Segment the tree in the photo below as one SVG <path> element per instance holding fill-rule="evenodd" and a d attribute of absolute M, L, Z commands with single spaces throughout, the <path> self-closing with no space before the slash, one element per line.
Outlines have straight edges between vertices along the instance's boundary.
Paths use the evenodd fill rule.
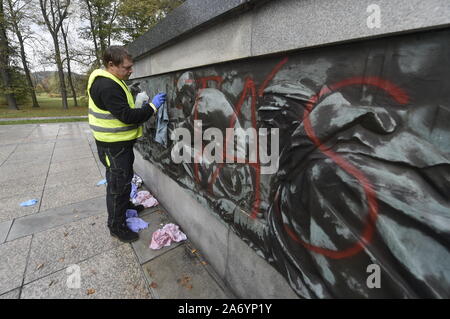
<path fill-rule="evenodd" d="M 66 109 L 68 108 L 67 97 L 67 90 L 66 88 L 64 72 L 60 49 L 58 36 L 62 26 L 63 22 L 68 16 L 68 9 L 70 4 L 70 0 L 39 0 L 40 5 L 45 25 L 46 25 L 48 30 L 52 37 L 55 51 L 55 62 L 58 69 L 60 89 L 62 100 L 63 108 Z"/>
<path fill-rule="evenodd" d="M 76 91 L 73 82 L 70 61 L 71 63 L 71 58 L 69 50 L 67 41 L 67 37 L 69 25 L 67 25 L 67 29 L 65 30 L 63 25 L 61 29 L 65 49 L 67 68 L 67 73 L 69 84 L 71 88 L 73 98 L 75 107 L 79 106 L 78 105 Z"/>
<path fill-rule="evenodd" d="M 146 32 L 166 16 L 171 11 L 183 3 L 185 0 L 121 0 L 119 8 L 119 21 L 120 29 L 124 38 L 124 43 L 128 43 L 133 41 Z"/>
<path fill-rule="evenodd" d="M 112 39 L 117 38 L 119 30 L 118 30 L 116 21 L 119 13 L 118 6 L 119 8 L 119 0 L 81 0 L 82 8 L 83 8 L 82 17 L 89 21 L 89 26 L 81 29 L 81 36 L 86 39 L 90 39 L 93 41 L 95 53 L 96 61 L 95 63 L 97 68 L 100 67 L 103 54 L 108 46 L 110 46 Z"/>
<path fill-rule="evenodd" d="M 33 107 L 39 107 L 39 105 L 36 97 L 35 88 L 33 83 L 28 65 L 25 49 L 24 43 L 23 30 L 23 23 L 25 16 L 25 11 L 31 0 L 23 2 L 7 0 L 9 17 L 12 29 L 16 36 L 19 43 L 20 55 L 27 84 L 28 84 L 28 89 L 32 99 Z"/>
<path fill-rule="evenodd" d="M 14 93 L 10 65 L 10 48 L 7 36 L 7 22 L 5 18 L 4 10 L 4 6 L 3 0 L 0 0 L 0 74 L 3 86 L 2 88 L 6 97 L 9 109 L 18 109 L 17 102 Z"/>

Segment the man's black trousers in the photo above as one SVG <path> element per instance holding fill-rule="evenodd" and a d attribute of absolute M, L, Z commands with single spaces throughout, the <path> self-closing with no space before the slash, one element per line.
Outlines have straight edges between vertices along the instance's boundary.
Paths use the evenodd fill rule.
<path fill-rule="evenodd" d="M 106 147 L 97 145 L 97 147 L 100 160 L 106 168 L 107 192 L 106 199 L 108 214 L 108 227 L 111 229 L 117 229 L 125 226 L 126 216 L 126 210 L 129 208 L 130 202 L 131 182 L 134 174 L 133 167 L 134 159 L 133 146 L 115 147 Z"/>

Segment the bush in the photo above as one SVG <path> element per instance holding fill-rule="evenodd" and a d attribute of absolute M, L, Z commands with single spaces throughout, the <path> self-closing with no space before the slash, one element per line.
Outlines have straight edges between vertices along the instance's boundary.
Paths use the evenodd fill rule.
<path fill-rule="evenodd" d="M 9 93 L 13 93 L 19 106 L 30 102 L 31 98 L 28 86 L 26 80 L 24 73 L 23 75 L 18 68 L 13 67 L 11 70 L 12 84 L 12 92 L 7 92 L 3 82 L 0 78 L 0 102 L 3 106 L 7 103 L 5 94 Z"/>
<path fill-rule="evenodd" d="M 88 105 L 88 98 L 87 96 L 84 96 L 80 97 L 78 101 L 79 101 L 79 106 L 83 106 L 87 107 Z"/>

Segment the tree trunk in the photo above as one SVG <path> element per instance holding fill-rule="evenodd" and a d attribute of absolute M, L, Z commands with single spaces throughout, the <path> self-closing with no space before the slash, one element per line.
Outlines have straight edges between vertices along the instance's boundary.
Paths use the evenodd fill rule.
<path fill-rule="evenodd" d="M 0 0 L 0 73 L 6 93 L 5 94 L 7 101 L 9 109 L 14 109 L 18 110 L 17 102 L 15 96 L 13 92 L 12 81 L 10 72 L 9 67 L 9 47 L 8 40 L 6 36 L 6 23 L 3 8 L 3 0 Z"/>
<path fill-rule="evenodd" d="M 60 50 L 59 45 L 59 43 L 56 35 L 54 35 L 53 38 L 55 49 L 55 58 L 58 70 L 60 91 L 61 93 L 63 107 L 64 109 L 68 109 L 67 95 L 67 88 L 66 90 L 64 71 L 62 63 Z"/>
<path fill-rule="evenodd" d="M 54 43 L 55 53 L 55 60 L 58 70 L 60 91 L 62 99 L 62 105 L 64 109 L 68 109 L 67 96 L 63 66 L 61 58 L 61 55 L 58 38 L 58 33 L 62 25 L 63 21 L 67 16 L 67 9 L 70 4 L 70 0 L 67 0 L 67 2 L 63 13 L 61 15 L 61 5 L 59 0 L 50 0 L 49 3 L 45 0 L 40 0 L 39 2 L 44 20 L 51 35 Z M 50 12 L 52 21 L 51 22 L 47 12 L 47 4 L 51 4 L 50 5 Z M 59 20 L 56 20 L 57 16 L 59 17 Z M 56 12 L 54 6 L 56 6 Z"/>
<path fill-rule="evenodd" d="M 91 4 L 90 5 L 90 0 L 85 0 L 86 3 L 88 8 L 90 24 L 91 28 L 91 32 L 93 37 L 94 47 L 95 48 L 96 64 L 96 65 L 98 69 L 101 65 L 101 59 L 99 56 L 99 52 L 96 34 L 95 29 L 95 27 Z"/>
<path fill-rule="evenodd" d="M 28 64 L 26 60 L 26 57 L 24 48 L 23 44 L 24 43 L 19 40 L 21 47 L 21 54 L 22 62 L 24 69 L 27 81 L 32 99 L 33 107 L 38 108 L 40 107 L 37 100 L 35 89 L 35 87 L 32 80 L 30 71 L 28 67 Z"/>
<path fill-rule="evenodd" d="M 35 92 L 35 88 L 33 83 L 27 61 L 26 56 L 22 34 L 19 28 L 19 24 L 18 24 L 16 12 L 14 12 L 13 4 L 11 0 L 7 0 L 11 14 L 12 18 L 12 24 L 20 45 L 20 51 L 22 63 L 24 69 L 27 82 L 32 99 L 33 107 L 39 107 Z"/>
<path fill-rule="evenodd" d="M 69 85 L 70 85 L 74 102 L 75 107 L 77 107 L 78 106 L 76 92 L 75 88 L 73 83 L 71 70 L 70 61 L 69 51 L 67 41 L 67 35 L 64 30 L 64 28 L 62 25 L 61 29 L 63 37 L 63 39 L 65 47 L 66 56 L 67 60 L 68 74 Z"/>

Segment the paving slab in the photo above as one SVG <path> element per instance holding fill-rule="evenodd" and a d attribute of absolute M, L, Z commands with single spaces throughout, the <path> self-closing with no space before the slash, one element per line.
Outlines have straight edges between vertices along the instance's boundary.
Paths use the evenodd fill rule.
<path fill-rule="evenodd" d="M 148 285 L 136 260 L 132 248 L 128 243 L 102 253 L 78 264 L 80 272 L 80 288 L 69 288 L 67 283 L 73 283 L 69 277 L 74 275 L 75 267 L 71 268 L 67 268 L 24 286 L 21 295 L 21 299 L 49 299 L 51 298 L 72 299 L 151 299 Z"/>
<path fill-rule="evenodd" d="M 11 197 L 13 195 L 23 195 L 23 197 L 28 197 L 32 193 L 38 193 L 43 191 L 45 181 L 46 177 L 44 172 L 43 174 L 39 175 L 30 176 L 24 179 L 22 178 L 14 178 L 0 182 L 1 183 L 0 194 L 0 199 Z"/>
<path fill-rule="evenodd" d="M 32 237 L 28 236 L 17 240 L 1 244 L 0 247 L 0 295 L 10 291 L 21 286 L 23 279 Z"/>
<path fill-rule="evenodd" d="M 86 140 L 85 138 L 84 140 L 87 142 L 82 143 L 79 142 L 83 140 L 81 139 L 74 143 L 74 140 L 72 140 L 72 144 L 70 144 L 62 146 L 61 145 L 57 143 L 56 147 L 55 148 L 55 153 L 77 153 L 90 152 L 90 148 L 89 145 Z"/>
<path fill-rule="evenodd" d="M 209 274 L 199 259 L 183 245 L 177 247 L 143 265 L 143 268 L 148 280 L 152 284 L 152 291 L 156 298 L 167 299 L 165 298 L 178 299 L 224 299 L 230 297 L 217 283 Z"/>
<path fill-rule="evenodd" d="M 48 163 L 23 163 L 19 165 L 15 163 L 11 163 L 7 161 L 0 168 L 0 182 L 13 179 L 17 180 L 21 179 L 25 180 L 31 177 L 38 176 L 46 175 L 48 171 L 49 165 Z"/>
<path fill-rule="evenodd" d="M 73 148 L 89 146 L 88 140 L 85 136 L 79 137 L 67 137 L 59 138 L 56 141 L 56 148 L 60 149 L 61 148 L 71 147 Z"/>
<path fill-rule="evenodd" d="M 6 160 L 4 164 L 6 165 L 10 165 L 37 164 L 45 164 L 48 166 L 52 157 L 51 151 L 50 153 L 40 154 L 34 153 L 36 154 L 28 153 L 23 153 L 19 155 L 15 153 L 14 153 Z"/>
<path fill-rule="evenodd" d="M 45 185 L 47 189 L 57 187 L 65 187 L 74 184 L 83 184 L 91 186 L 95 186 L 103 178 L 98 168 L 94 163 L 95 167 L 89 167 L 89 169 L 78 169 L 68 170 L 55 174 L 49 174 L 46 181 L 46 185 Z"/>
<path fill-rule="evenodd" d="M 42 158 L 47 157 L 51 157 L 53 152 L 53 147 L 44 147 L 40 149 L 26 150 L 18 150 L 16 149 L 10 156 L 8 160 L 10 161 L 17 162 L 32 160 L 36 158 L 35 162 L 39 162 L 39 159 Z M 42 144 L 45 145 L 49 145 L 47 144 Z"/>
<path fill-rule="evenodd" d="M 19 144 L 16 149 L 16 152 L 33 151 L 49 152 L 51 153 L 52 152 L 54 147 L 55 147 L 55 141 L 43 141 L 43 142 L 23 143 Z"/>
<path fill-rule="evenodd" d="M 17 288 L 13 290 L 2 295 L 0 295 L 0 299 L 19 299 L 20 295 L 20 288 Z"/>
<path fill-rule="evenodd" d="M 105 197 L 97 197 L 88 200 L 52 209 L 32 215 L 16 219 L 11 228 L 8 238 L 9 241 L 18 238 L 44 231 L 78 220 L 88 217 L 103 214 L 107 215 L 106 202 Z"/>
<path fill-rule="evenodd" d="M 173 221 L 164 209 L 160 207 L 155 207 L 154 212 L 149 211 L 139 217 L 149 223 L 149 228 L 139 231 L 139 240 L 132 243 L 132 245 L 138 257 L 140 263 L 143 264 L 157 257 L 178 246 L 182 244 L 182 242 L 178 243 L 174 243 L 170 246 L 157 250 L 150 249 L 149 247 L 151 240 L 152 235 L 157 229 L 161 228 L 166 224 L 173 223 Z"/>
<path fill-rule="evenodd" d="M 90 182 L 83 182 L 74 184 L 66 185 L 63 187 L 45 187 L 41 206 L 40 211 L 63 206 L 74 203 L 101 196 L 102 195 L 106 196 L 106 189 L 105 185 L 99 186 L 94 185 Z"/>
<path fill-rule="evenodd" d="M 16 148 L 15 145 L 11 145 L 3 146 L 0 145 L 0 165 L 6 160 L 15 149 Z"/>
<path fill-rule="evenodd" d="M 0 200 L 0 222 L 8 221 L 17 218 L 37 213 L 39 210 L 39 204 L 41 200 L 42 191 L 35 192 L 24 194 L 16 195 L 4 198 Z M 32 199 L 37 199 L 38 201 L 35 205 L 27 207 L 21 207 L 20 204 L 21 203 Z"/>
<path fill-rule="evenodd" d="M 25 284 L 53 273 L 65 268 L 71 264 L 75 264 L 116 247 L 123 243 L 111 236 L 107 227 L 107 218 L 105 214 L 100 216 L 93 216 L 77 221 L 59 227 L 35 234 L 31 248 L 25 279 Z"/>
<path fill-rule="evenodd" d="M 92 168 L 96 168 L 97 170 L 97 166 L 94 159 L 89 160 L 70 161 L 56 162 L 52 162 L 50 166 L 49 173 L 49 175 L 56 174 L 67 171 L 78 172 L 78 174 L 83 174 L 85 170 Z"/>
<path fill-rule="evenodd" d="M 11 219 L 10 221 L 2 222 L 0 224 L 0 244 L 4 243 L 5 242 L 10 229 L 13 222 Z"/>
<path fill-rule="evenodd" d="M 83 150 L 77 151 L 63 152 L 65 151 L 59 151 L 54 153 L 52 158 L 52 162 L 59 162 L 71 160 L 71 161 L 75 161 L 88 158 L 93 158 L 93 154 L 92 154 L 91 150 L 85 150 L 83 147 Z"/>

